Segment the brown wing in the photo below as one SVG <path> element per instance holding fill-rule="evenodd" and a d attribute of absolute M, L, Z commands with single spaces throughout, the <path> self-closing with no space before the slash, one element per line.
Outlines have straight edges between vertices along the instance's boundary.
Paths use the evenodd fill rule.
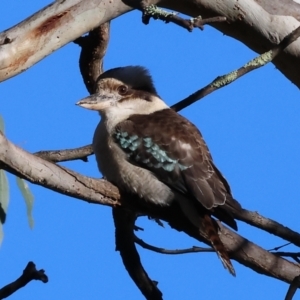
<path fill-rule="evenodd" d="M 213 164 L 211 155 L 200 133 L 196 127 L 186 119 L 170 109 L 166 109 L 147 115 L 133 115 L 127 120 L 118 124 L 116 128 L 115 137 L 120 146 L 128 155 L 129 160 L 134 164 L 139 165 L 152 171 L 159 179 L 180 192 L 196 199 L 207 209 L 211 209 L 216 206 L 224 204 L 227 198 L 231 196 L 229 187 L 226 181 Z"/>

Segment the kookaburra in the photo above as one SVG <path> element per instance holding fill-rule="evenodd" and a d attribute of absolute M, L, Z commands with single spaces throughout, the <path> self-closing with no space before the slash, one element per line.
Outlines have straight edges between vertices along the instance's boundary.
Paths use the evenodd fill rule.
<path fill-rule="evenodd" d="M 129 66 L 109 70 L 100 75 L 97 81 L 95 94 L 81 100 L 76 104 L 88 109 L 99 111 L 101 120 L 95 131 L 93 141 L 93 148 L 100 171 L 106 179 L 122 190 L 136 194 L 145 201 L 156 205 L 165 206 L 177 202 L 185 215 L 193 225 L 199 228 L 201 224 L 206 226 L 208 236 L 212 245 L 225 266 L 234 276 L 235 272 L 228 255 L 218 235 L 218 227 L 216 221 L 210 217 L 213 215 L 231 227 L 237 229 L 236 223 L 231 215 L 230 210 L 240 208 L 239 204 L 232 197 L 229 185 L 218 169 L 214 165 L 211 155 L 199 131 L 193 124 L 170 108 L 158 95 L 148 71 L 140 66 Z"/>

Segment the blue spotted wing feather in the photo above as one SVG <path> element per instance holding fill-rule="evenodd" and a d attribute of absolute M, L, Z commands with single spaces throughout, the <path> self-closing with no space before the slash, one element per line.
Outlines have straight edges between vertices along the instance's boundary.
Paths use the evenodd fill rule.
<path fill-rule="evenodd" d="M 134 115 L 116 126 L 114 134 L 114 139 L 127 155 L 130 162 L 152 171 L 155 176 L 172 188 L 196 200 L 206 209 L 213 209 L 218 206 L 226 203 L 234 207 L 239 205 L 232 197 L 228 183 L 214 165 L 208 149 L 200 133 L 196 127 L 186 119 L 170 109 L 166 109 L 147 115 Z M 236 228 L 235 223 L 229 225 Z M 219 215 L 223 215 L 220 210 Z"/>

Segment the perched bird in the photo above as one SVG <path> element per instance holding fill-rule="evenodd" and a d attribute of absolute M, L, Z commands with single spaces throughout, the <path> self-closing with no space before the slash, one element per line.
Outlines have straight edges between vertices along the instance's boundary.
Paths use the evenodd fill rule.
<path fill-rule="evenodd" d="M 192 224 L 198 228 L 203 223 L 212 245 L 216 251 L 225 267 L 235 276 L 235 272 L 225 248 L 218 235 L 218 226 L 211 214 L 236 230 L 237 225 L 230 213 L 230 209 L 240 209 L 240 205 L 232 197 L 229 185 L 218 169 L 214 165 L 211 155 L 199 131 L 193 124 L 170 108 L 158 95 L 149 72 L 141 66 L 129 66 L 109 70 L 100 75 L 96 84 L 96 93 L 80 101 L 76 104 L 88 109 L 99 111 L 101 120 L 95 131 L 93 141 L 93 147 L 99 169 L 106 179 L 125 191 L 136 194 L 147 202 L 162 206 L 167 206 L 175 202 L 179 204 L 183 212 Z"/>

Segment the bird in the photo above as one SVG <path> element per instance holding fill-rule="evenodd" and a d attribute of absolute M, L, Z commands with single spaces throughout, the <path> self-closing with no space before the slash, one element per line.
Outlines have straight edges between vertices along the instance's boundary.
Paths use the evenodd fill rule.
<path fill-rule="evenodd" d="M 240 204 L 232 196 L 229 184 L 214 164 L 208 148 L 199 130 L 195 125 L 168 106 L 158 94 L 151 76 L 148 70 L 141 66 L 128 66 L 109 69 L 99 76 L 95 84 L 95 93 L 75 103 L 84 108 L 100 112 L 101 119 L 95 131 L 92 144 L 99 170 L 106 179 L 117 186 L 120 190 L 136 195 L 146 203 L 164 207 L 177 203 L 185 216 L 191 224 L 199 228 L 202 223 L 206 230 L 210 242 L 226 269 L 235 277 L 235 271 L 228 254 L 218 234 L 218 224 L 215 217 L 237 231 L 237 225 L 231 213 L 232 209 L 237 210 L 241 209 Z"/>

